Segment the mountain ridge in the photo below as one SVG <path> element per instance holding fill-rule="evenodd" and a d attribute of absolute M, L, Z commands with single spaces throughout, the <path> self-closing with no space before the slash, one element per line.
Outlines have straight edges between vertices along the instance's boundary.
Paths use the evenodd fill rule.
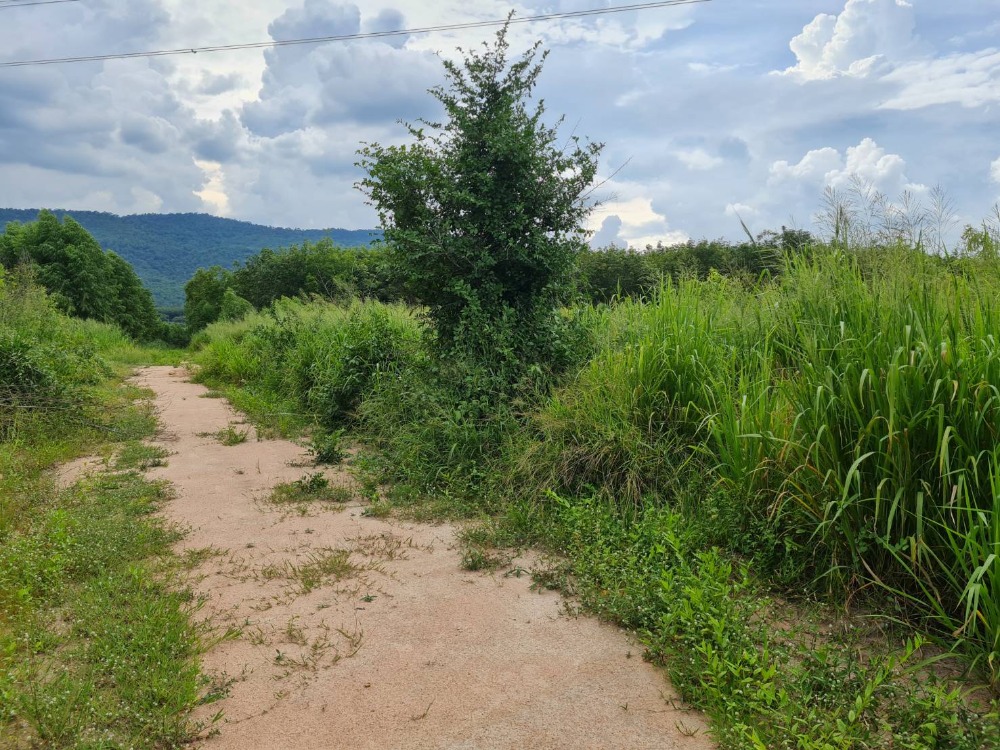
<path fill-rule="evenodd" d="M 228 268 L 267 247 L 272 249 L 330 238 L 335 244 L 345 247 L 363 246 L 381 238 L 380 230 L 298 229 L 268 226 L 201 213 L 154 213 L 121 215 L 105 212 L 64 209 L 49 209 L 59 217 L 70 216 L 92 234 L 102 248 L 114 251 L 134 267 L 138 276 L 151 291 L 159 308 L 180 307 L 184 300 L 183 286 L 199 267 L 218 265 Z M 0 208 L 0 229 L 13 220 L 24 223 L 36 220 L 40 209 Z"/>

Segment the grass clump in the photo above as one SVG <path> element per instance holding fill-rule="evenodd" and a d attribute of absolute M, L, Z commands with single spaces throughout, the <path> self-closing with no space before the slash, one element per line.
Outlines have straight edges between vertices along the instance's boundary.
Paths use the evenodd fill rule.
<path fill-rule="evenodd" d="M 250 429 L 239 429 L 234 425 L 231 424 L 220 430 L 214 434 L 217 440 L 224 446 L 235 446 L 246 442 L 250 434 Z"/>
<path fill-rule="evenodd" d="M 298 593 L 306 594 L 332 580 L 340 580 L 358 572 L 359 568 L 350 561 L 350 551 L 328 548 L 310 552 L 303 562 L 295 563 L 288 561 L 281 564 L 274 564 L 264 567 L 261 571 L 261 575 L 264 580 L 282 579 L 292 581 L 297 585 Z"/>
<path fill-rule="evenodd" d="M 143 471 L 156 467 L 165 466 L 167 457 L 170 455 L 170 451 L 164 448 L 147 444 L 140 441 L 128 441 L 116 455 L 113 467 L 116 471 L 134 470 Z"/>
<path fill-rule="evenodd" d="M 268 500 L 276 505 L 293 505 L 303 507 L 315 502 L 324 503 L 340 504 L 348 502 L 353 498 L 353 494 L 348 487 L 334 485 L 320 472 L 304 475 L 298 479 L 290 482 L 276 484 Z"/>
<path fill-rule="evenodd" d="M 318 432 L 311 437 L 308 450 L 313 457 L 316 464 L 336 465 L 341 463 L 347 456 L 342 441 L 345 432 L 341 429 L 330 432 Z"/>

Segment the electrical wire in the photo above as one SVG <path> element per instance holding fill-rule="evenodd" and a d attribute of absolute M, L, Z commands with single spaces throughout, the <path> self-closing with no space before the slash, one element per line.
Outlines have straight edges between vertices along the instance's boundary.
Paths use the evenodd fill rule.
<path fill-rule="evenodd" d="M 32 0 L 27 2 L 15 2 L 11 1 L 5 2 L 0 2 L 0 10 L 24 7 L 67 3 L 74 2 L 78 2 L 81 0 Z"/>
<path fill-rule="evenodd" d="M 384 31 L 248 43 L 95 55 L 0 62 L 0 68 L 6 68 L 103 61 L 120 59 L 145 58 L 279 47 L 372 39 L 501 26 L 505 24 L 522 24 L 587 17 L 632 11 L 653 9 L 704 3 L 712 0 L 662 0 L 658 2 L 650 2 L 594 9 L 553 13 L 500 20 L 476 21 L 398 30 Z M 42 0 L 46 2 L 67 2 L 71 0 Z"/>

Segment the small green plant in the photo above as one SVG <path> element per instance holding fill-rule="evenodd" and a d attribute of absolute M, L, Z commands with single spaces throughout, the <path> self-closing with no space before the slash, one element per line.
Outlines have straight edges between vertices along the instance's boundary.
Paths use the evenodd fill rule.
<path fill-rule="evenodd" d="M 238 429 L 233 423 L 213 434 L 219 442 L 226 446 L 234 446 L 246 442 L 250 434 L 250 429 Z"/>
<path fill-rule="evenodd" d="M 504 565 L 508 562 L 509 558 L 479 546 L 469 546 L 463 553 L 461 562 L 461 566 L 464 570 L 473 571 L 494 570 Z"/>
<path fill-rule="evenodd" d="M 341 463 L 347 455 L 342 446 L 343 428 L 329 432 L 315 433 L 310 440 L 309 452 L 313 456 L 315 464 L 323 464 L 332 465 Z"/>
<path fill-rule="evenodd" d="M 270 502 L 280 505 L 287 504 L 299 506 L 302 511 L 311 503 L 318 502 L 336 504 L 342 504 L 350 501 L 353 497 L 353 493 L 350 488 L 342 485 L 332 485 L 322 472 L 308 473 L 296 480 L 276 485 L 269 498 Z"/>
<path fill-rule="evenodd" d="M 327 548 L 310 552 L 303 562 L 297 563 L 286 561 L 280 564 L 276 563 L 264 567 L 259 573 L 264 580 L 286 579 L 295 582 L 299 593 L 306 594 L 331 580 L 340 580 L 358 572 L 359 568 L 350 561 L 350 551 L 338 549 Z"/>
<path fill-rule="evenodd" d="M 169 450 L 137 441 L 129 441 L 116 456 L 113 466 L 114 470 L 123 470 L 134 469 L 144 471 L 150 468 L 164 466 L 166 465 L 166 459 L 170 454 Z"/>

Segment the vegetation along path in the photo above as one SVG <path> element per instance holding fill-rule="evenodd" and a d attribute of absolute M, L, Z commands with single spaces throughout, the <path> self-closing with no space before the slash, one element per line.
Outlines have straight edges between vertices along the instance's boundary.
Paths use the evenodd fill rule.
<path fill-rule="evenodd" d="M 203 742 L 206 748 L 710 748 L 700 716 L 677 706 L 661 672 L 638 657 L 641 649 L 622 632 L 590 618 L 569 615 L 559 594 L 535 591 L 519 567 L 493 574 L 463 572 L 452 526 L 415 524 L 369 517 L 350 491 L 351 479 L 342 469 L 326 470 L 325 502 L 295 501 L 323 484 L 299 446 L 283 440 L 257 440 L 226 403 L 188 381 L 185 369 L 151 366 L 139 371 L 137 383 L 154 391 L 161 425 L 160 444 L 170 452 L 166 465 L 151 469 L 151 476 L 173 482 L 177 495 L 164 509 L 170 520 L 189 528 L 182 550 L 201 559 L 195 591 L 207 600 L 201 614 L 239 635 L 224 640 L 205 655 L 205 670 L 228 683 L 226 698 L 203 708 L 206 722 L 221 709 L 223 716 Z"/>

